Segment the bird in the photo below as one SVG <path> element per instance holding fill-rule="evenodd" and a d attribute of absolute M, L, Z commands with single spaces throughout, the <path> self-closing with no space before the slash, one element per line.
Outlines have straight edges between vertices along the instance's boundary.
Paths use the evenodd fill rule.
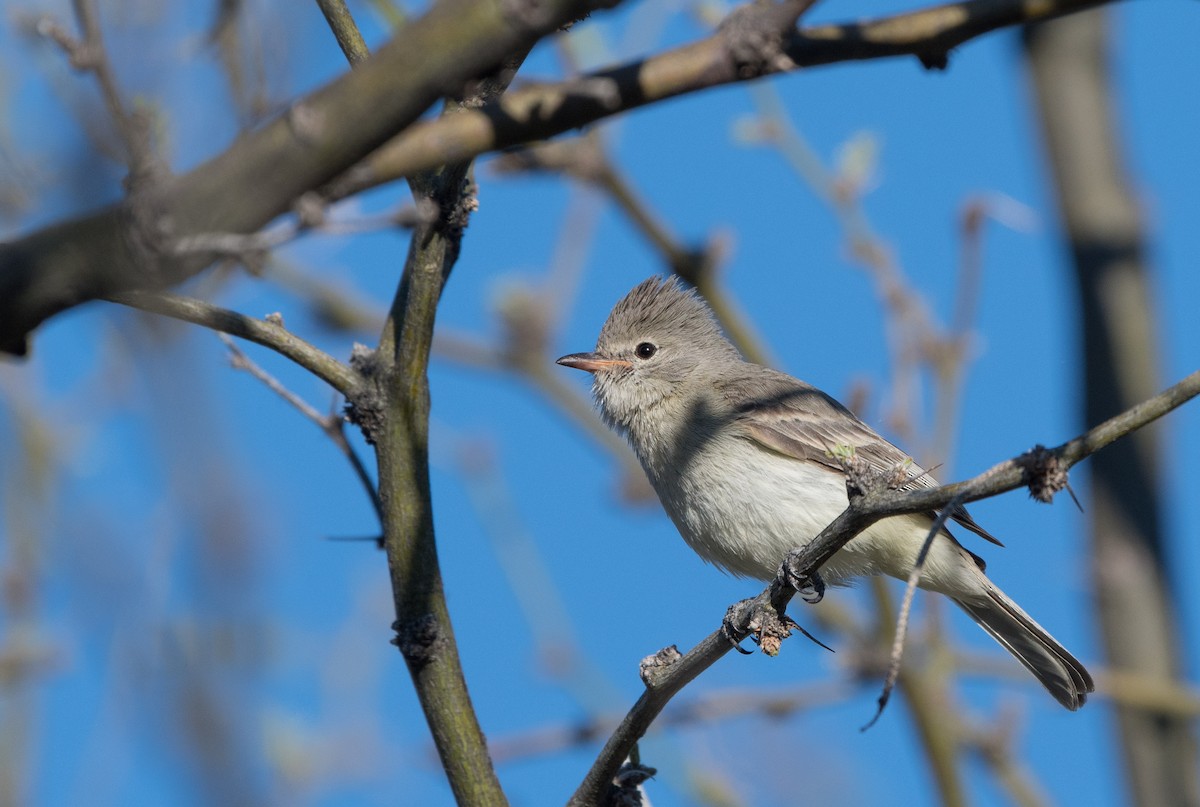
<path fill-rule="evenodd" d="M 773 581 L 786 554 L 809 543 L 849 505 L 842 459 L 848 451 L 880 470 L 908 467 L 909 486 L 936 486 L 936 480 L 907 455 L 825 392 L 785 373 L 747 361 L 725 335 L 703 297 L 674 278 L 651 277 L 636 286 L 614 306 L 601 330 L 594 351 L 561 356 L 556 363 L 593 374 L 592 393 L 602 419 L 629 442 L 664 508 L 688 545 L 706 561 L 733 575 Z M 917 585 L 948 597 L 1024 666 L 1065 709 L 1078 710 L 1094 687 L 1091 676 L 1080 662 L 986 576 L 985 563 L 944 528 L 932 542 Z M 937 515 L 932 513 L 894 516 L 877 522 L 849 541 L 818 570 L 828 585 L 849 585 L 859 578 L 881 575 L 907 579 Z M 994 543 L 1000 544 L 960 506 L 950 517 L 960 526 Z"/>

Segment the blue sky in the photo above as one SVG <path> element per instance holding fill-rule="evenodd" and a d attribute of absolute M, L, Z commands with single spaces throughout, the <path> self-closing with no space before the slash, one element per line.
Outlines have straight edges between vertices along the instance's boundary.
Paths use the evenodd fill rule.
<path fill-rule="evenodd" d="M 377 533 L 369 503 L 333 444 L 256 381 L 229 368 L 220 341 L 200 329 L 164 327 L 100 303 L 58 317 L 39 332 L 30 361 L 0 364 L 0 484 L 6 493 L 2 563 L 32 545 L 33 614 L 0 613 L 0 643 L 35 638 L 54 660 L 22 699 L 0 705 L 31 720 L 28 772 L 31 803 L 229 803 L 189 752 L 187 728 L 209 711 L 187 697 L 200 690 L 229 703 L 227 737 L 235 792 L 290 804 L 451 804 L 399 655 L 387 642 L 391 617 L 384 558 L 367 543 L 328 540 Z M 691 554 L 657 506 L 630 507 L 620 499 L 615 460 L 523 380 L 439 359 L 432 367 L 435 520 L 449 601 L 472 695 L 486 732 L 498 744 L 536 729 L 624 711 L 638 696 L 637 660 L 668 644 L 689 647 L 717 626 L 726 606 L 762 587 L 726 577 Z M 875 142 L 879 154 L 864 212 L 940 322 L 948 320 L 959 275 L 959 215 L 967 199 L 1004 196 L 1023 212 L 1015 228 L 992 222 L 985 229 L 982 286 L 955 450 L 938 476 L 969 476 L 1036 443 L 1056 444 L 1078 433 L 1078 318 L 1015 36 L 1001 32 L 955 50 L 947 72 L 927 73 L 912 59 L 830 66 L 773 81 L 793 123 L 828 165 L 848 142 Z M 674 100 L 602 127 L 615 159 L 666 226 L 689 244 L 720 234 L 730 245 L 722 283 L 764 337 L 778 366 L 839 396 L 867 384 L 866 419 L 883 430 L 892 373 L 879 302 L 869 278 L 850 260 L 835 216 L 774 149 L 738 142 L 756 101 L 745 86 Z M 650 792 L 655 807 L 695 804 L 697 782 L 724 783 L 747 804 L 835 803 L 873 805 L 930 802 L 932 790 L 902 700 L 864 735 L 879 683 L 870 680 L 849 697 L 779 722 L 747 717 L 654 735 L 642 757 L 661 771 Z M 1200 110 L 1186 77 L 1198 74 L 1200 23 L 1184 2 L 1125 5 L 1112 9 L 1120 133 L 1150 235 L 1163 387 L 1200 366 L 1197 200 Z M 438 317 L 441 330 L 498 341 L 497 302 L 550 276 L 563 242 L 582 256 L 576 294 L 564 304 L 548 357 L 590 348 L 611 304 L 662 265 L 625 219 L 598 193 L 546 177 L 499 178 L 483 162 L 479 205 Z M 66 181 L 86 142 L 68 97 L 96 105 L 91 82 L 62 68 L 61 58 L 15 37 L 12 16 L 0 24 L 2 135 L 31 183 L 33 206 L 0 222 L 5 239 L 117 197 L 121 172 L 101 160 L 87 162 L 86 181 Z M 160 103 L 170 164 L 182 171 L 227 147 L 236 133 L 225 86 L 197 38 L 206 15 L 106 7 L 116 67 L 128 93 Z M 1043 507 L 1016 493 L 975 506 L 974 513 L 1008 548 L 968 545 L 988 558 L 991 577 L 1085 662 L 1101 667 L 1081 517 L 1068 500 Z M 1070 715 L 1022 679 L 964 679 L 956 700 L 979 717 L 1014 714 L 1016 750 L 1057 803 L 1122 804 L 1112 713 L 1102 697 Z M 1188 460 L 1200 455 L 1200 406 L 1190 405 L 1163 423 L 1166 519 L 1185 638 L 1200 631 L 1200 595 L 1189 584 L 1200 564 L 1200 506 Z M 393 291 L 407 246 L 401 234 L 311 236 L 285 249 L 280 258 L 380 309 Z M 255 3 L 275 97 L 295 98 L 345 69 L 315 6 L 290 11 Z M 800 691 L 839 680 L 839 658 L 797 639 L 778 658 L 727 656 L 685 693 Z M 685 7 L 667 2 L 601 15 L 578 30 L 585 59 L 618 60 L 704 33 Z M 295 293 L 237 274 L 220 287 L 218 300 L 250 315 L 281 311 L 288 326 L 339 357 L 374 335 L 322 332 Z M 597 751 L 593 745 L 498 764 L 514 805 L 562 804 Z M 51 492 L 37 499 L 18 444 L 32 409 L 55 445 Z M 252 345 L 246 352 L 321 410 L 332 401 L 321 383 Z M 822 3 L 811 20 L 843 20 L 896 11 L 889 3 Z M 969 649 L 1001 655 L 964 617 L 943 608 L 949 631 Z M 1007 803 L 982 765 L 967 764 L 973 804 Z M 344 217 L 394 206 L 407 191 L 393 186 L 334 211 Z M 530 78 L 555 75 L 555 52 L 541 48 L 523 71 Z M 365 7 L 352 6 L 376 44 L 382 28 Z M 837 590 L 831 598 L 864 609 L 864 592 Z M 25 513 L 36 537 L 26 545 L 11 525 Z M 1191 640 L 1182 649 L 1194 684 L 1200 651 Z M 581 394 L 586 377 L 554 367 Z M 464 474 L 464 456 L 495 472 Z"/>

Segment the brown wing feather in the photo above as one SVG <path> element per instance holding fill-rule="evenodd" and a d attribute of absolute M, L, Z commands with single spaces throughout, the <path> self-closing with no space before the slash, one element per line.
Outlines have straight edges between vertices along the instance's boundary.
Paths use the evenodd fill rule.
<path fill-rule="evenodd" d="M 814 387 L 784 374 L 771 372 L 764 383 L 760 379 L 757 390 L 747 388 L 745 383 L 728 384 L 724 389 L 748 438 L 768 449 L 799 460 L 813 462 L 842 474 L 841 465 L 831 453 L 834 448 L 848 447 L 874 467 L 889 470 L 907 464 L 910 480 L 902 489 L 937 486 L 937 481 L 910 457 L 860 420 L 836 400 Z M 978 524 L 963 507 L 959 507 L 952 516 L 953 521 L 998 546 L 1004 545 Z"/>

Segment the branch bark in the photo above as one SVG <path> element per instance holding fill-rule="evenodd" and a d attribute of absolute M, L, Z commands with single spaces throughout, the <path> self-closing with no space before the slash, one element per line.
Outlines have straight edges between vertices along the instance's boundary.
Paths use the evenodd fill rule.
<path fill-rule="evenodd" d="M 644 60 L 564 83 L 534 86 L 433 123 L 412 124 L 440 96 L 460 92 L 466 82 L 565 23 L 621 0 L 441 0 L 362 66 L 294 104 L 287 113 L 188 174 L 158 183 L 147 183 L 130 199 L 90 215 L 60 223 L 0 246 L 0 351 L 24 355 L 31 330 L 58 312 L 121 290 L 166 288 L 202 271 L 210 261 L 203 256 L 178 257 L 169 248 L 177 238 L 210 232 L 249 233 L 286 211 L 302 193 L 325 186 L 332 198 L 340 198 L 375 185 L 513 145 L 549 137 L 637 107 L 687 93 L 765 75 L 790 62 L 794 69 L 851 60 L 915 54 L 927 65 L 942 65 L 950 48 L 995 29 L 1087 8 L 1104 0 L 967 0 L 859 24 L 817 26 L 782 38 L 780 56 L 751 65 L 737 58 L 728 32 Z M 400 132 L 403 136 L 362 167 L 350 169 Z"/>
<path fill-rule="evenodd" d="M 531 47 L 539 38 L 610 0 L 440 0 L 423 16 L 403 28 L 372 59 L 292 105 L 287 113 L 244 137 L 220 155 L 182 176 L 143 184 L 126 200 L 84 217 L 57 224 L 0 247 L 0 351 L 24 355 L 29 333 L 48 317 L 75 305 L 129 289 L 161 289 L 204 270 L 211 258 L 177 256 L 171 247 L 179 238 L 204 233 L 250 233 L 286 211 L 305 192 L 331 181 L 413 122 L 443 95 L 461 93 L 467 82 L 489 72 L 511 54 Z"/>
<path fill-rule="evenodd" d="M 443 587 L 434 531 L 428 455 L 430 396 L 427 372 L 437 308 L 441 293 L 460 252 L 463 231 L 475 204 L 470 160 L 421 173 L 409 180 L 416 202 L 431 204 L 439 212 L 435 220 L 423 222 L 412 235 L 403 274 L 387 316 L 376 355 L 357 359 L 367 367 L 378 392 L 377 411 L 362 421 L 367 399 L 352 404 L 351 418 L 358 418 L 376 449 L 384 549 L 387 556 L 396 616 L 394 641 L 404 658 L 450 786 L 459 806 L 500 807 L 507 804 L 467 689 Z M 330 25 L 355 69 L 365 62 L 366 46 L 341 0 L 326 0 L 322 7 L 335 13 Z M 500 70 L 482 79 L 472 96 L 481 101 L 503 92 L 528 53 L 529 46 L 519 46 L 505 56 Z M 453 114 L 461 105 L 453 101 L 442 114 Z"/>
<path fill-rule="evenodd" d="M 436 165 L 549 138 L 626 111 L 682 95 L 778 72 L 771 62 L 747 73 L 745 65 L 732 57 L 729 33 L 720 30 L 705 39 L 631 63 L 563 82 L 529 85 L 456 117 L 416 124 L 395 138 L 348 174 L 339 178 L 323 192 L 336 200 Z M 804 28 L 785 37 L 781 49 L 795 70 L 840 62 L 916 55 L 926 62 L 944 59 L 950 49 L 993 30 L 1091 7 L 1104 0 L 966 0 L 866 22 Z M 769 15 L 771 5 L 760 6 Z"/>

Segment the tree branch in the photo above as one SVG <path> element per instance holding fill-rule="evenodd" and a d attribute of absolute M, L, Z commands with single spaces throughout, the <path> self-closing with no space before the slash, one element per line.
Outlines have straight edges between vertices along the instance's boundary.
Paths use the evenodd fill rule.
<path fill-rule="evenodd" d="M 750 75 L 731 54 L 729 32 L 721 29 L 706 39 L 631 63 L 563 82 L 531 85 L 507 94 L 479 108 L 410 127 L 351 172 L 339 178 L 323 191 L 330 199 L 338 199 L 449 161 L 473 158 L 484 153 L 549 138 L 623 112 L 685 94 L 754 78 L 775 71 L 769 64 Z M 971 39 L 995 30 L 1094 6 L 1103 0 L 966 0 L 867 22 L 805 28 L 786 36 L 781 49 L 796 69 L 847 61 L 913 55 L 929 59 Z M 771 4 L 755 4 L 769 14 Z"/>
<path fill-rule="evenodd" d="M 254 342 L 277 352 L 327 382 L 350 401 L 354 400 L 363 389 L 363 379 L 353 369 L 288 331 L 281 322 L 271 319 L 261 320 L 199 300 L 165 292 L 129 291 L 110 295 L 110 300 L 130 307 L 196 324 Z"/>
<path fill-rule="evenodd" d="M 788 580 L 810 579 L 829 558 L 865 528 L 886 517 L 939 510 L 954 501 L 971 502 L 1029 485 L 1034 496 L 1042 498 L 1048 490 L 1066 482 L 1066 469 L 1130 432 L 1137 430 L 1200 394 L 1200 370 L 1163 392 L 1055 448 L 1039 448 L 996 465 L 970 480 L 934 488 L 903 491 L 888 488 L 880 476 L 859 489 L 852 489 L 850 506 L 809 544 L 789 554 L 772 584 L 755 598 L 731 607 L 726 625 L 700 642 L 695 648 L 647 679 L 646 690 L 610 738 L 569 803 L 569 807 L 601 804 L 611 781 L 634 745 L 674 695 L 733 648 L 730 635 L 739 640 L 753 633 L 762 614 L 774 611 L 781 615 L 795 592 Z M 1047 483 L 1047 477 L 1060 477 Z"/>
<path fill-rule="evenodd" d="M 404 659 L 456 802 L 464 807 L 501 807 L 508 803 L 491 763 L 486 741 L 468 693 L 444 591 L 434 529 L 428 442 L 430 403 L 428 366 L 437 308 L 445 284 L 458 257 L 464 229 L 475 206 L 474 185 L 469 179 L 470 160 L 424 172 L 408 180 L 417 203 L 434 203 L 440 216 L 420 225 L 412 235 L 403 273 L 383 328 L 377 352 L 357 358 L 360 366 L 367 367 L 376 395 L 370 405 L 354 405 L 349 412 L 376 448 L 383 535 L 396 616 L 394 641 Z M 533 43 L 506 52 L 499 70 L 482 78 L 464 102 L 449 102 L 444 114 L 453 113 L 469 102 L 482 102 L 503 92 Z M 335 32 L 340 40 L 365 48 L 348 14 Z M 370 59 L 355 68 L 365 71 Z"/>
<path fill-rule="evenodd" d="M 306 192 L 334 179 L 413 122 L 444 94 L 462 92 L 467 82 L 493 70 L 511 54 L 531 47 L 540 37 L 612 0 L 441 0 L 402 29 L 378 53 L 357 68 L 293 104 L 286 114 L 238 139 L 228 150 L 183 176 L 147 184 L 128 199 L 87 216 L 51 226 L 0 247 L 0 351 L 24 355 L 28 334 L 47 318 L 70 307 L 120 291 L 164 288 L 202 271 L 211 261 L 210 257 L 179 258 L 169 248 L 179 238 L 204 233 L 247 233 L 259 230 Z"/>

